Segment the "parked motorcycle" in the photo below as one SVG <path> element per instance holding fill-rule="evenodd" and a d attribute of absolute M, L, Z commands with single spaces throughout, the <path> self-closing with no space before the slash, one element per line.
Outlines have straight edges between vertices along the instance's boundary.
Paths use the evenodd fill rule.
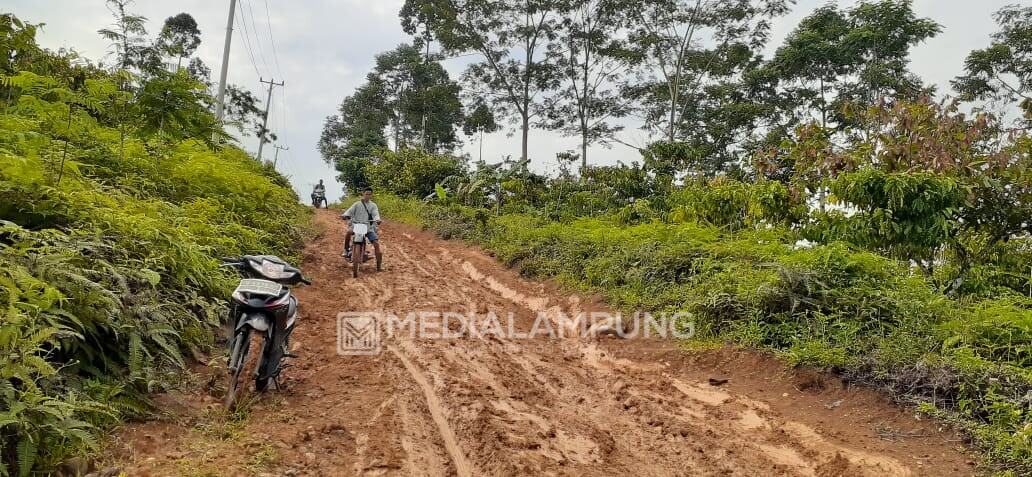
<path fill-rule="evenodd" d="M 288 352 L 290 335 L 295 325 L 297 310 L 297 299 L 292 295 L 289 287 L 301 284 L 311 285 L 311 281 L 304 278 L 301 271 L 276 256 L 266 255 L 247 255 L 237 258 L 222 258 L 223 266 L 238 270 L 243 277 L 232 294 L 230 317 L 233 328 L 230 334 L 228 366 L 230 381 L 225 404 L 227 409 L 231 409 L 240 389 L 240 379 L 248 360 L 252 335 L 257 334 L 263 341 L 254 371 L 255 388 L 256 392 L 263 392 L 272 384 L 279 388 L 278 378 L 281 371 L 291 365 L 283 365 L 284 358 L 297 358 Z"/>

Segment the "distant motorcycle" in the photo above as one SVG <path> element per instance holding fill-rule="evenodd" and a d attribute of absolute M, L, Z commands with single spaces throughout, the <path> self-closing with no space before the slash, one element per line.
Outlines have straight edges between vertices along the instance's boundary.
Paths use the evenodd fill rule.
<path fill-rule="evenodd" d="M 230 316 L 233 327 L 229 343 L 228 370 L 231 378 L 225 404 L 231 410 L 240 388 L 240 378 L 247 363 L 252 334 L 257 334 L 264 340 L 254 369 L 255 391 L 264 392 L 271 383 L 279 387 L 278 378 L 281 371 L 290 365 L 283 366 L 284 358 L 297 358 L 289 352 L 289 339 L 295 325 L 297 310 L 297 300 L 291 293 L 289 287 L 301 284 L 311 285 L 311 281 L 304 278 L 301 271 L 276 256 L 266 255 L 255 256 L 247 255 L 242 257 L 222 259 L 223 266 L 238 270 L 244 278 L 239 283 L 232 295 Z"/>
<path fill-rule="evenodd" d="M 327 207 L 327 200 L 324 192 L 313 192 L 311 195 L 312 203 L 313 207 L 317 209 L 320 208 L 320 203 L 324 209 Z"/>

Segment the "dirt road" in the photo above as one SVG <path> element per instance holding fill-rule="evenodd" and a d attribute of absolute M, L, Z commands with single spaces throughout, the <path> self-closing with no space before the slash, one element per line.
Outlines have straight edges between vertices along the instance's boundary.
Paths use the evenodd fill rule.
<path fill-rule="evenodd" d="M 405 476 L 566 475 L 697 476 L 701 475 L 804 476 L 971 475 L 975 470 L 954 434 L 939 430 L 936 424 L 887 403 L 882 396 L 814 373 L 786 371 L 775 359 L 728 349 L 699 352 L 678 351 L 670 341 L 566 338 L 508 341 L 494 335 L 451 339 L 414 339 L 382 336 L 379 356 L 338 356 L 338 313 L 431 311 L 507 315 L 512 311 L 516 328 L 530 330 L 539 312 L 562 311 L 570 316 L 604 309 L 543 284 L 525 281 L 481 252 L 457 242 L 440 241 L 412 227 L 388 223 L 381 230 L 389 270 L 351 279 L 339 254 L 342 229 L 331 211 L 319 211 L 315 219 L 326 231 L 306 249 L 303 268 L 316 284 L 297 290 L 301 319 L 294 338 L 300 359 L 284 373 L 286 389 L 256 398 L 247 410 L 228 420 L 218 403 L 224 376 L 199 365 L 199 378 L 182 392 L 157 397 L 168 416 L 166 420 L 128 426 L 114 439 L 111 461 L 130 475 L 392 475 Z"/>

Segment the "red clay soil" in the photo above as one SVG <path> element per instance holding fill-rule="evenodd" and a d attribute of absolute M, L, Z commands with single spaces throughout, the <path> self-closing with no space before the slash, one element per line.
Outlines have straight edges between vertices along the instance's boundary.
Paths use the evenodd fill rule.
<path fill-rule="evenodd" d="M 513 311 L 517 328 L 528 331 L 539 312 L 563 311 L 569 316 L 604 308 L 537 282 L 526 281 L 481 252 L 457 242 L 441 241 L 413 227 L 392 223 L 381 228 L 388 270 L 376 274 L 368 263 L 359 279 L 352 279 L 339 252 L 343 229 L 331 211 L 319 210 L 315 219 L 325 231 L 306 248 L 302 268 L 315 285 L 295 290 L 300 302 L 299 326 L 295 332 L 296 366 L 283 372 L 285 389 L 251 397 L 248 416 L 229 421 L 219 403 L 226 377 L 206 365 L 196 367 L 201 379 L 178 392 L 157 397 L 167 419 L 125 426 L 112 440 L 109 462 L 131 476 L 202 475 L 421 475 L 430 476 L 561 475 L 696 476 L 719 475 L 778 476 L 925 476 L 972 475 L 977 471 L 956 434 L 893 404 L 877 392 L 849 386 L 819 373 L 788 370 L 775 358 L 728 348 L 710 351 L 679 351 L 672 341 L 568 338 L 507 341 L 493 336 L 434 339 L 382 336 L 382 353 L 374 357 L 338 355 L 338 313 L 432 311 L 505 315 Z"/>

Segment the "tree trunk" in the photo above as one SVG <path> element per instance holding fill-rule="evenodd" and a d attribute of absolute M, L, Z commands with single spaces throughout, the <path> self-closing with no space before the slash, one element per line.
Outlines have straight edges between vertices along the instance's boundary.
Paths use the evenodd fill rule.
<path fill-rule="evenodd" d="M 500 216 L 502 209 L 502 195 L 500 185 L 500 181 L 496 181 L 496 191 L 495 189 L 496 197 L 496 215 Z"/>
<path fill-rule="evenodd" d="M 529 112 L 525 109 L 522 115 L 522 145 L 521 160 L 526 161 L 529 155 L 528 153 L 529 137 Z"/>
<path fill-rule="evenodd" d="M 953 280 L 945 292 L 946 296 L 953 297 L 957 293 L 966 280 L 970 270 L 970 265 L 966 263 L 963 263 L 956 279 Z"/>
<path fill-rule="evenodd" d="M 400 152 L 401 131 L 400 130 L 400 121 L 396 120 L 394 121 L 395 143 L 395 152 Z"/>
<path fill-rule="evenodd" d="M 581 154 L 581 179 L 583 182 L 587 169 L 587 154 L 588 144 L 587 135 L 587 131 L 585 130 L 582 135 Z"/>
<path fill-rule="evenodd" d="M 589 82 L 592 46 L 590 41 L 586 38 L 584 42 L 584 58 L 582 74 L 582 95 L 580 107 L 581 115 L 581 133 L 582 137 L 581 152 L 581 181 L 584 181 L 587 167 L 587 153 L 589 129 L 588 124 L 589 124 L 591 111 L 589 104 L 590 97 L 592 93 L 589 92 Z"/>
<path fill-rule="evenodd" d="M 822 122 L 821 124 L 822 128 L 827 128 L 827 106 L 825 92 L 825 86 L 823 76 L 820 80 L 821 100 L 821 106 Z"/>
<path fill-rule="evenodd" d="M 675 139 L 675 130 L 676 112 L 677 104 L 676 95 L 671 99 L 670 108 L 671 108 L 669 121 L 670 121 L 667 137 L 668 141 L 672 143 Z"/>

